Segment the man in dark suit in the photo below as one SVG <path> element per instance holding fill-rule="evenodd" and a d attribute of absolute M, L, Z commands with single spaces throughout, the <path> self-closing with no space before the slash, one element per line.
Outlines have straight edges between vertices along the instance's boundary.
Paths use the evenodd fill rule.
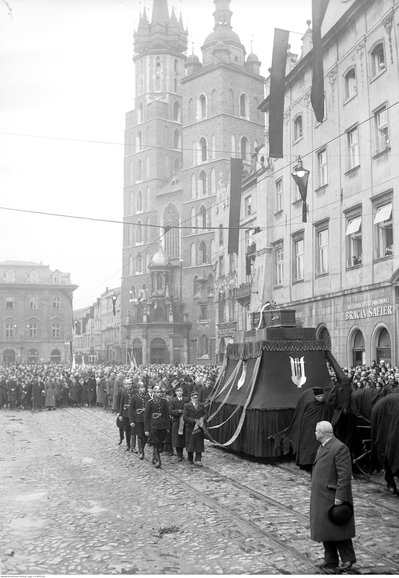
<path fill-rule="evenodd" d="M 144 415 L 144 425 L 145 435 L 148 439 L 149 444 L 153 446 L 153 455 L 152 462 L 156 468 L 161 468 L 161 463 L 160 452 L 168 431 L 169 423 L 169 405 L 167 400 L 163 398 L 161 388 L 159 385 L 155 385 L 153 389 L 153 398 L 146 403 Z"/>
<path fill-rule="evenodd" d="M 185 426 L 183 418 L 183 413 L 184 405 L 188 400 L 183 397 L 183 389 L 182 385 L 178 384 L 175 389 L 175 395 L 169 402 L 169 412 L 172 419 L 172 446 L 175 447 L 179 462 L 183 461 L 183 449 L 185 446 Z"/>
<path fill-rule="evenodd" d="M 322 421 L 317 423 L 315 432 L 316 438 L 320 443 L 313 466 L 311 488 L 310 517 L 311 538 L 315 541 L 323 542 L 324 548 L 324 563 L 320 565 L 325 573 L 337 573 L 341 571 L 349 570 L 356 561 L 352 540 L 355 535 L 355 524 L 353 515 L 344 523 L 337 524 L 329 517 L 329 512 L 333 506 L 339 506 L 345 503 L 353 507 L 351 480 L 352 469 L 351 456 L 348 447 L 334 436 L 331 423 L 327 421 Z M 341 559 L 341 564 L 339 567 L 339 555 Z"/>

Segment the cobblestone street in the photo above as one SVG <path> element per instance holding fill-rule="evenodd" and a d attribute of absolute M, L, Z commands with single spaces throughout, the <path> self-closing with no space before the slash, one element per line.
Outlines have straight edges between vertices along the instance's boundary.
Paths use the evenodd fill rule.
<path fill-rule="evenodd" d="M 151 464 L 149 448 L 144 462 L 117 444 L 119 437 L 114 415 L 97 408 L 89 409 L 70 408 L 47 412 L 4 410 L 0 411 L 1 441 L 1 574 L 315 574 L 322 559 L 322 546 L 310 540 L 308 523 L 310 476 L 291 463 L 267 464 L 261 461 L 243 459 L 208 444 L 204 456 L 204 469 L 193 468 L 186 462 L 178 463 L 177 458 L 164 455 L 161 469 L 155 470 Z M 354 541 L 358 561 L 352 572 L 363 574 L 399 574 L 399 498 L 389 494 L 379 478 L 378 484 L 356 479 L 354 485 L 357 536 Z"/>

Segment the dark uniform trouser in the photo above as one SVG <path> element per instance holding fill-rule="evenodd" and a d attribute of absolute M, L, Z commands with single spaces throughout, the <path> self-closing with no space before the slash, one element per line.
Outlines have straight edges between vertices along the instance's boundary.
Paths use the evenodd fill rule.
<path fill-rule="evenodd" d="M 351 538 L 340 541 L 331 541 L 323 542 L 325 553 L 325 564 L 338 565 L 339 561 L 338 555 L 338 551 L 342 562 L 356 562 L 356 558 Z"/>
<path fill-rule="evenodd" d="M 159 429 L 151 428 L 150 431 L 149 441 L 153 448 L 153 461 L 160 461 L 160 452 L 165 438 L 167 434 L 167 429 Z"/>
<path fill-rule="evenodd" d="M 130 440 L 131 432 L 130 421 L 128 416 L 123 416 L 123 428 L 125 432 L 125 437 L 127 446 L 130 450 Z"/>

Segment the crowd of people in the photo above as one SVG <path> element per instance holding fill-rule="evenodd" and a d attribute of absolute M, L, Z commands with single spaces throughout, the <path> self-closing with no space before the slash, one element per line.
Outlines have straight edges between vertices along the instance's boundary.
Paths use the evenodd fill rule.
<path fill-rule="evenodd" d="M 385 389 L 389 391 L 399 391 L 399 368 L 381 360 L 379 363 L 372 361 L 369 367 L 365 364 L 350 368 L 344 368 L 345 373 L 351 378 L 352 389 L 355 390 L 369 388 L 373 388 L 378 390 Z"/>
<path fill-rule="evenodd" d="M 64 364 L 54 365 L 29 365 L 19 364 L 0 367 L 0 407 L 27 409 L 34 411 L 54 410 L 58 407 L 101 407 L 116 414 L 116 424 L 119 430 L 119 443 L 126 442 L 126 450 L 139 453 L 140 460 L 144 458 L 144 450 L 147 442 L 151 444 L 153 451 L 153 464 L 159 468 L 161 463 L 161 452 L 165 450 L 170 454 L 177 453 L 179 461 L 183 460 L 183 448 L 186 448 L 188 461 L 197 466 L 202 466 L 201 456 L 204 450 L 204 431 L 198 426 L 205 416 L 205 401 L 211 392 L 219 371 L 217 366 L 149 364 L 139 368 L 128 365 L 97 365 L 72 367 Z"/>

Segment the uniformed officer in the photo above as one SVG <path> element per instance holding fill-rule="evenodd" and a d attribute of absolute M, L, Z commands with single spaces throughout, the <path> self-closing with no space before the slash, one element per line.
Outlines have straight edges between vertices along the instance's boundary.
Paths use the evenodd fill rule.
<path fill-rule="evenodd" d="M 169 414 L 169 406 L 167 400 L 162 397 L 161 389 L 159 385 L 155 385 L 153 389 L 153 397 L 147 402 L 144 414 L 145 434 L 149 442 L 153 447 L 153 455 L 152 462 L 158 469 L 161 465 L 160 452 L 168 430 Z"/>
<path fill-rule="evenodd" d="M 150 398 L 146 391 L 144 383 L 141 380 L 138 384 L 138 392 L 132 395 L 128 412 L 131 431 L 134 431 L 135 436 L 137 437 L 139 457 L 142 461 L 144 457 L 144 449 L 147 441 L 144 430 L 144 417 L 145 407 Z"/>

